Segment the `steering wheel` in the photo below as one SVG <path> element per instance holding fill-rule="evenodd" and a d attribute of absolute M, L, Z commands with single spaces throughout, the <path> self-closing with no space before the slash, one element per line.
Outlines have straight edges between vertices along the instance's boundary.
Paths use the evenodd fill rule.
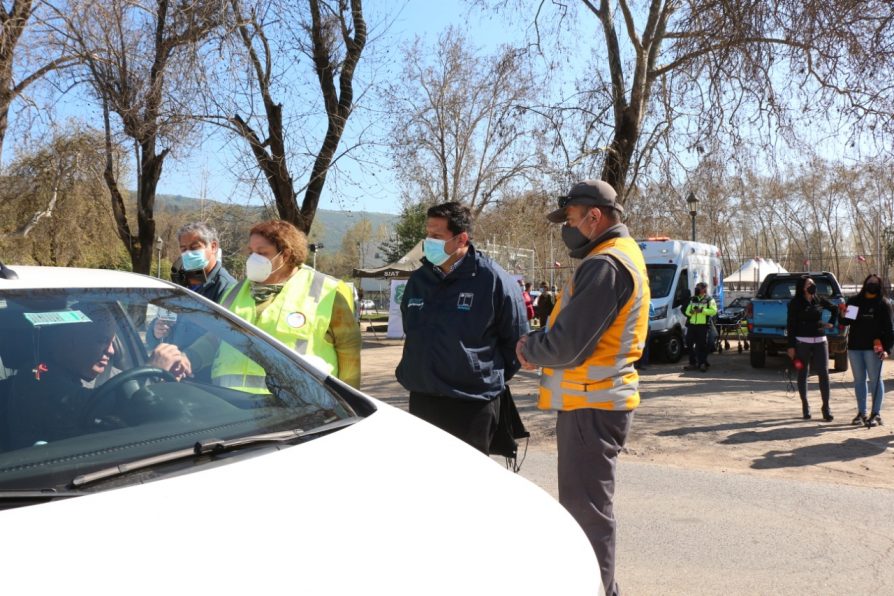
<path fill-rule="evenodd" d="M 121 373 L 111 378 L 98 389 L 94 390 L 84 405 L 82 419 L 88 426 L 93 424 L 94 412 L 102 406 L 107 405 L 114 408 L 114 403 L 106 404 L 112 399 L 121 396 L 116 396 L 125 383 L 139 379 L 144 379 L 143 387 L 149 379 L 159 378 L 169 382 L 176 382 L 176 377 L 168 371 L 160 368 L 147 366 L 141 366 Z"/>

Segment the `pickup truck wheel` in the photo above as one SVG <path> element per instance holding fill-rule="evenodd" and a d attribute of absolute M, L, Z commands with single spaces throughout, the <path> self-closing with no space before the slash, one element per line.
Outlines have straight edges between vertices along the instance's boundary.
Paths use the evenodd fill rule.
<path fill-rule="evenodd" d="M 752 340 L 750 347 L 750 363 L 753 368 L 762 368 L 765 366 L 766 354 L 763 342 L 758 340 Z"/>
<path fill-rule="evenodd" d="M 679 335 L 674 333 L 669 336 L 664 343 L 663 350 L 665 360 L 670 363 L 677 363 L 682 358 L 683 352 L 683 344 L 682 337 Z"/>
<path fill-rule="evenodd" d="M 846 351 L 841 353 L 836 354 L 833 356 L 834 364 L 834 372 L 844 372 L 848 370 L 849 366 L 849 362 L 847 353 Z"/>

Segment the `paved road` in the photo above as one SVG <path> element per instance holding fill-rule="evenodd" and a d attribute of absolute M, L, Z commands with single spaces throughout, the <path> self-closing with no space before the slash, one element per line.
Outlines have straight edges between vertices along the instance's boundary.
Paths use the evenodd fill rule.
<path fill-rule="evenodd" d="M 689 595 L 826 594 L 894 594 L 894 491 L 678 468 L 641 462 L 621 457 L 615 507 L 619 522 L 618 577 L 623 594 L 644 595 L 671 594 Z M 521 474 L 556 496 L 556 452 L 540 448 L 529 452 Z M 537 546 L 532 544 L 520 560 L 535 563 Z"/>
<path fill-rule="evenodd" d="M 862 453 L 861 465 L 870 465 L 892 474 L 886 433 L 875 433 L 882 444 L 865 452 L 869 443 L 860 437 L 831 441 L 838 450 L 812 444 L 785 451 L 778 443 L 789 433 L 814 433 L 821 426 L 782 422 L 768 430 L 754 422 L 770 416 L 752 395 L 730 394 L 739 401 L 737 417 L 718 421 L 715 401 L 696 407 L 694 389 L 710 392 L 740 383 L 753 390 L 758 382 L 772 382 L 773 371 L 739 380 L 734 370 L 728 379 L 679 378 L 678 367 L 656 367 L 649 371 L 650 389 L 634 426 L 638 439 L 633 447 L 643 452 L 650 434 L 681 436 L 665 461 L 674 461 L 673 453 L 688 454 L 699 448 L 729 466 L 736 457 L 752 461 L 746 449 L 758 444 L 759 463 L 772 456 L 771 465 L 751 465 L 742 473 L 651 463 L 630 455 L 621 458 L 615 510 L 619 521 L 618 576 L 624 596 L 659 595 L 867 594 L 894 595 L 894 489 L 847 486 L 826 467 L 841 465 L 846 473 L 860 473 L 851 460 Z M 364 353 L 363 390 L 396 406 L 406 408 L 406 392 L 395 383 L 393 370 L 401 352 L 401 342 L 367 338 Z M 554 427 L 554 415 L 537 411 L 532 398 L 518 402 L 530 430 L 538 430 L 538 445 L 528 452 L 521 474 L 557 497 L 555 442 L 546 432 Z M 536 393 L 536 374 L 521 374 L 512 382 L 515 394 Z M 538 550 L 546 545 L 520 545 L 519 565 L 536 564 Z M 685 441 L 691 433 L 718 435 L 710 441 Z M 841 433 L 859 433 L 845 423 L 832 429 Z M 780 413 L 794 399 L 781 393 Z M 738 354 L 734 364 L 747 367 L 747 360 Z M 724 362 L 718 359 L 715 368 L 723 369 Z"/>

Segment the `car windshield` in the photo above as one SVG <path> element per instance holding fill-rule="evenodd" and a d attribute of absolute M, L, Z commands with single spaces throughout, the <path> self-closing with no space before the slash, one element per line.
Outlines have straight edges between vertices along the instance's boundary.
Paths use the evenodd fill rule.
<path fill-rule="evenodd" d="M 180 289 L 44 290 L 4 291 L 0 296 L 0 490 L 62 487 L 78 474 L 189 447 L 201 441 L 230 439 L 289 429 L 308 431 L 356 416 L 350 405 L 318 378 L 303 368 L 286 348 L 267 341 L 249 327 Z M 192 375 L 181 377 L 165 357 L 180 351 L 188 356 Z"/>
<path fill-rule="evenodd" d="M 649 279 L 649 285 L 650 293 L 652 298 L 662 298 L 668 296 L 671 290 L 677 269 L 675 265 L 656 265 L 648 264 L 647 268 Z"/>

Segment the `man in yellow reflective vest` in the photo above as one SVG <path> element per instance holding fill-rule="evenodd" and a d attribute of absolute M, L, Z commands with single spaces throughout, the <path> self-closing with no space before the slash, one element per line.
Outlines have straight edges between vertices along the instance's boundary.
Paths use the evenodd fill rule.
<path fill-rule="evenodd" d="M 616 459 L 625 442 L 639 398 L 638 377 L 634 364 L 641 356 L 647 336 L 650 298 L 647 272 L 640 248 L 621 221 L 622 209 L 617 203 L 615 190 L 603 181 L 587 180 L 574 185 L 568 194 L 559 198 L 558 209 L 548 215 L 549 222 L 562 223 L 562 237 L 573 258 L 582 259 L 572 279 L 560 295 L 545 328 L 521 338 L 517 346 L 518 359 L 526 369 L 542 367 L 538 407 L 557 410 L 557 426 L 559 500 L 585 530 L 598 559 L 606 595 L 618 594 L 615 578 L 615 525 L 613 505 Z"/>
<path fill-rule="evenodd" d="M 707 283 L 700 282 L 695 285 L 695 292 L 686 308 L 684 313 L 687 318 L 687 342 L 689 350 L 689 365 L 685 366 L 683 370 L 699 370 L 704 373 L 709 365 L 707 361 L 709 349 L 709 335 L 711 318 L 717 314 L 718 310 L 714 299 L 707 294 Z"/>

